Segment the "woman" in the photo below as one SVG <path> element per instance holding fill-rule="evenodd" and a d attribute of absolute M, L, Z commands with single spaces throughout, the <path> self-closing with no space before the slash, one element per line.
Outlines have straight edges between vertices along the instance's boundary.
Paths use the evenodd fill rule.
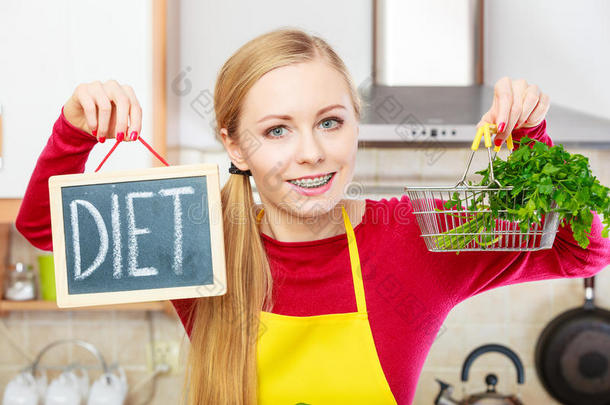
<path fill-rule="evenodd" d="M 449 310 L 468 297 L 504 285 L 545 279 L 593 276 L 610 262 L 610 242 L 600 237 L 601 221 L 595 214 L 589 248 L 580 249 L 567 226 L 559 229 L 552 249 L 535 252 L 496 252 L 430 253 L 423 244 L 407 195 L 377 201 L 342 199 L 343 189 L 353 179 L 361 102 L 343 62 L 323 40 L 298 30 L 284 29 L 266 33 L 243 45 L 224 65 L 218 75 L 214 97 L 218 133 L 232 162 L 231 176 L 222 189 L 228 290 L 224 296 L 172 301 L 191 340 L 188 369 L 189 404 L 256 404 L 309 404 L 410 404 L 427 353 Z M 38 248 L 52 249 L 47 183 L 49 175 L 82 172 L 90 151 L 96 143 L 114 137 L 128 141 L 136 140 L 141 127 L 141 110 L 132 88 L 111 81 L 80 84 L 64 106 L 30 181 L 16 224 L 19 231 Z M 498 124 L 499 133 L 494 141 L 499 145 L 510 132 L 516 141 L 525 134 L 551 145 L 544 118 L 549 106 L 548 96 L 522 80 L 502 79 L 496 84 L 493 105 L 480 121 Z M 254 205 L 249 175 L 253 176 L 263 205 Z M 298 180 L 314 176 L 314 182 Z"/>

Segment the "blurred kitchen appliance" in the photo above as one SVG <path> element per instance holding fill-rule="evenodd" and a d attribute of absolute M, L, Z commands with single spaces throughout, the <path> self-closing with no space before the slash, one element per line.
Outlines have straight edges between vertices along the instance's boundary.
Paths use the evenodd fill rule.
<path fill-rule="evenodd" d="M 375 0 L 373 7 L 374 40 L 373 53 L 374 68 L 370 77 L 359 85 L 358 90 L 364 102 L 358 142 L 374 147 L 401 147 L 408 146 L 430 148 L 438 147 L 438 143 L 459 145 L 468 145 L 480 119 L 491 105 L 494 87 L 484 84 L 483 54 L 484 44 L 484 7 L 486 3 L 482 0 Z M 581 147 L 610 147 L 610 120 L 551 103 L 547 116 L 548 129 L 554 142 Z"/>
<path fill-rule="evenodd" d="M 518 396 L 511 394 L 506 395 L 496 392 L 496 386 L 498 382 L 498 378 L 495 374 L 491 373 L 486 376 L 485 381 L 487 388 L 485 392 L 470 395 L 462 400 L 456 400 L 451 397 L 453 390 L 452 386 L 440 380 L 436 380 L 440 385 L 440 391 L 434 402 L 435 405 L 523 405 Z M 513 363 L 517 371 L 517 384 L 524 384 L 524 368 L 520 359 L 516 353 L 507 347 L 499 344 L 486 344 L 475 349 L 468 355 L 463 364 L 461 377 L 462 383 L 467 381 L 470 368 L 475 359 L 486 353 L 495 352 L 506 355 Z"/>

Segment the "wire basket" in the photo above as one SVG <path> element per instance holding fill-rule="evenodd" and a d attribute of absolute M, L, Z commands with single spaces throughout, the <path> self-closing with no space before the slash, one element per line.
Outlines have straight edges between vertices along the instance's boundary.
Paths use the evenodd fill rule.
<path fill-rule="evenodd" d="M 491 211 L 489 201 L 500 200 L 508 207 L 515 207 L 523 201 L 529 190 L 524 190 L 515 196 L 511 196 L 512 186 L 503 187 L 493 176 L 493 162 L 500 147 L 496 146 L 492 158 L 491 147 L 491 133 L 496 133 L 496 125 L 486 124 L 479 128 L 471 147 L 472 151 L 462 178 L 454 187 L 405 187 L 406 192 L 411 201 L 412 208 L 428 250 L 439 252 L 462 251 L 533 251 L 552 248 L 559 224 L 559 213 L 554 202 L 550 205 L 550 212 L 542 216 L 542 222 L 520 223 L 507 209 Z M 466 183 L 466 178 L 473 158 L 483 135 L 489 158 L 489 185 L 475 186 Z M 457 196 L 464 205 L 445 208 L 445 203 L 450 200 L 456 200 Z M 506 141 L 510 154 L 514 148 L 510 134 Z"/>

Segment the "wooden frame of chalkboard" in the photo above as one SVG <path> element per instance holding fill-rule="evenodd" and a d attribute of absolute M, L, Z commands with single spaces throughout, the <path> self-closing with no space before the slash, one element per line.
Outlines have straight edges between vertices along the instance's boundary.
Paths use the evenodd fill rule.
<path fill-rule="evenodd" d="M 196 164 L 142 169 L 116 172 L 58 175 L 49 178 L 49 186 L 56 283 L 57 305 L 62 308 L 150 301 L 223 295 L 226 291 L 226 279 L 223 222 L 218 170 L 218 164 Z M 92 263 L 83 271 L 84 263 Z"/>

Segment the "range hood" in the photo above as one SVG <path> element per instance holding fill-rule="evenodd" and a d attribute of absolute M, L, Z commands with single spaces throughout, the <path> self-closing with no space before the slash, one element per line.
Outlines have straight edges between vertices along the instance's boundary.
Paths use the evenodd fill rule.
<path fill-rule="evenodd" d="M 480 118 L 491 106 L 494 88 L 483 84 L 483 4 L 481 0 L 374 0 L 374 72 L 371 86 L 359 89 L 364 102 L 360 129 L 359 142 L 374 146 L 401 146 L 428 147 L 432 141 L 459 146 L 472 142 Z M 552 103 L 546 118 L 548 132 L 557 144 L 610 148 L 610 120 L 581 112 Z"/>
<path fill-rule="evenodd" d="M 493 87 L 481 85 L 465 86 L 394 86 L 372 85 L 365 93 L 361 92 L 364 103 L 363 114 L 360 127 L 359 141 L 370 146 L 397 146 L 430 147 L 432 142 L 442 142 L 459 146 L 471 143 L 476 132 L 476 127 L 482 115 L 488 110 L 493 98 Z M 555 143 L 579 147 L 610 148 L 610 120 L 551 104 L 546 118 L 547 124 L 547 131 Z"/>

